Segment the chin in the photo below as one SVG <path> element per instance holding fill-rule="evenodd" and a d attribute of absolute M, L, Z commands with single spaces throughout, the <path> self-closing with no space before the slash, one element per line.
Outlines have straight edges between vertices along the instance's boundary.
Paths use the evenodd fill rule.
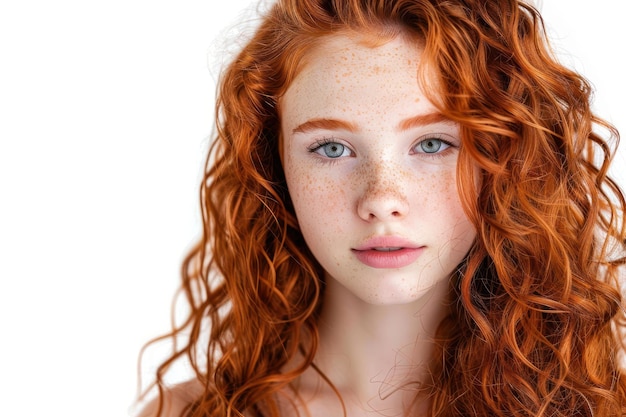
<path fill-rule="evenodd" d="M 387 306 L 417 304 L 422 304 L 434 298 L 439 300 L 442 294 L 447 293 L 448 289 L 447 281 L 442 280 L 426 287 L 407 287 L 387 288 L 366 292 L 360 291 L 354 294 L 365 303 L 378 306 Z"/>

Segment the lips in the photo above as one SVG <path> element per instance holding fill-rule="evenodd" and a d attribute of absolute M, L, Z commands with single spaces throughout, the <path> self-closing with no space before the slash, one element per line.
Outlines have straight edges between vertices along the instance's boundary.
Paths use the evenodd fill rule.
<path fill-rule="evenodd" d="M 360 262 L 370 267 L 380 269 L 395 269 L 404 267 L 409 265 L 416 261 L 424 250 L 424 246 L 419 245 L 399 237 L 389 236 L 379 236 L 366 241 L 352 250 L 355 255 Z"/>

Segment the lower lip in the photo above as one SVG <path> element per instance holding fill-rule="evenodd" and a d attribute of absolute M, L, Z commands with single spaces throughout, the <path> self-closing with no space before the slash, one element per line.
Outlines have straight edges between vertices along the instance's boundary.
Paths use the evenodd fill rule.
<path fill-rule="evenodd" d="M 387 269 L 395 269 L 407 266 L 416 261 L 423 251 L 423 247 L 418 248 L 404 248 L 399 250 L 393 251 L 361 250 L 354 250 L 355 255 L 360 262 L 372 268 Z"/>

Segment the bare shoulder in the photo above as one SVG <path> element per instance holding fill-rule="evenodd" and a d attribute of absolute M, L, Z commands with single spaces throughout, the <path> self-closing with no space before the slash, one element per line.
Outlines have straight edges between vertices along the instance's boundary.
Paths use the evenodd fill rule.
<path fill-rule="evenodd" d="M 200 382 L 194 379 L 174 386 L 164 391 L 163 400 L 163 407 L 162 412 L 159 416 L 158 412 L 159 408 L 159 400 L 157 398 L 147 403 L 146 405 L 137 416 L 137 417 L 180 417 L 185 408 L 203 392 Z"/>

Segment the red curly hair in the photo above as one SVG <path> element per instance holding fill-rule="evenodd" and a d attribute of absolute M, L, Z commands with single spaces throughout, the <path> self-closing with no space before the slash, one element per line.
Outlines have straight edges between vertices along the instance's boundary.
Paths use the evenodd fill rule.
<path fill-rule="evenodd" d="M 464 208 L 478 233 L 475 243 L 450 283 L 456 299 L 450 316 L 441 323 L 432 375 L 430 416 L 613 416 L 626 414 L 626 381 L 618 363 L 622 346 L 617 335 L 622 325 L 622 302 L 618 280 L 619 267 L 626 262 L 625 195 L 606 174 L 619 132 L 591 112 L 591 86 L 579 75 L 559 64 L 549 49 L 541 17 L 533 7 L 515 0 L 280 0 L 266 13 L 257 32 L 221 76 L 216 113 L 216 136 L 208 158 L 201 193 L 203 236 L 183 262 L 181 291 L 189 306 L 189 315 L 166 336 L 179 342 L 155 375 L 162 409 L 166 372 L 181 359 L 190 362 L 202 391 L 188 404 L 183 416 L 280 416 L 277 395 L 311 366 L 318 341 L 317 320 L 324 293 L 321 268 L 304 244 L 287 190 L 280 157 L 279 100 L 305 63 L 307 51 L 335 32 L 348 30 L 369 33 L 383 40 L 402 34 L 424 41 L 423 65 L 416 69 L 425 86 L 437 86 L 427 94 L 445 116 L 461 125 L 462 141 L 458 164 L 458 188 Z M 285 365 L 296 357 L 304 358 L 299 365 L 285 372 Z"/>

